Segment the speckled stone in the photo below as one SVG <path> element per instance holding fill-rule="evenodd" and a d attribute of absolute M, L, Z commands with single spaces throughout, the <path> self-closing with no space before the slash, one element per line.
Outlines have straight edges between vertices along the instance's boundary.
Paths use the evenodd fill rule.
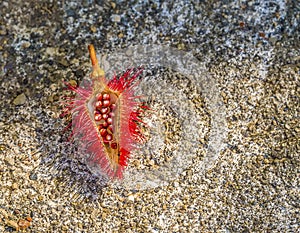
<path fill-rule="evenodd" d="M 300 113 L 299 62 L 299 9 L 297 1 L 234 1 L 175 1 L 124 1 L 120 3 L 116 1 L 30 1 L 1 1 L 0 28 L 0 109 L 0 232 L 9 232 L 19 229 L 19 222 L 27 224 L 26 232 L 297 232 L 299 227 L 299 170 L 300 162 L 299 151 Z M 88 43 L 93 43 L 101 56 L 105 57 L 119 49 L 127 49 L 127 56 L 133 55 L 132 45 L 145 44 L 161 44 L 189 52 L 188 56 L 195 56 L 215 81 L 220 92 L 228 129 L 225 146 L 211 170 L 203 172 L 201 166 L 208 147 L 208 137 L 212 120 L 211 109 L 207 108 L 207 100 L 188 83 L 194 77 L 183 77 L 171 71 L 161 73 L 162 78 L 166 76 L 170 88 L 181 90 L 192 108 L 204 122 L 198 132 L 205 131 L 191 165 L 166 185 L 144 190 L 128 190 L 121 186 L 114 186 L 91 173 L 77 154 L 77 144 L 67 140 L 68 136 L 63 133 L 67 122 L 59 117 L 62 108 L 60 104 L 70 93 L 65 90 L 63 81 L 71 82 L 75 86 L 88 76 L 91 68 L 87 50 Z M 166 144 L 174 142 L 182 136 L 180 129 L 186 125 L 177 118 L 178 109 L 164 109 L 161 113 L 165 120 Z M 168 153 L 177 147 L 162 151 L 160 157 L 150 156 L 133 161 L 132 167 L 140 172 L 162 166 L 174 158 Z M 147 80 L 153 80 L 160 67 L 144 70 Z"/>

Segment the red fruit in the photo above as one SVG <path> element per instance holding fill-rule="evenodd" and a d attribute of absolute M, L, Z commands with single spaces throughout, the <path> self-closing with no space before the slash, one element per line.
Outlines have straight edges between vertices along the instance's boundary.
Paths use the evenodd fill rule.
<path fill-rule="evenodd" d="M 101 101 L 103 97 L 101 93 L 97 96 L 97 100 L 100 101 Z"/>
<path fill-rule="evenodd" d="M 103 96 L 103 100 L 109 100 L 110 99 L 110 95 L 106 93 L 104 93 Z"/>
<path fill-rule="evenodd" d="M 106 122 L 110 125 L 110 123 L 111 125 L 113 121 L 112 118 L 107 118 Z"/>
<path fill-rule="evenodd" d="M 102 117 L 105 121 L 106 120 L 108 119 L 108 114 L 103 114 Z"/>
<path fill-rule="evenodd" d="M 107 134 L 105 138 L 107 142 L 108 141 L 111 141 L 112 139 L 112 135 L 111 134 Z"/>
<path fill-rule="evenodd" d="M 110 125 L 109 124 L 107 128 L 108 132 L 113 133 L 113 128 L 111 124 Z"/>
<path fill-rule="evenodd" d="M 108 123 L 105 121 L 104 121 L 98 125 L 100 126 L 98 127 L 103 128 L 107 128 L 108 127 Z"/>
<path fill-rule="evenodd" d="M 95 115 L 95 121 L 100 121 L 102 118 L 101 114 L 97 113 Z"/>
<path fill-rule="evenodd" d="M 111 142 L 111 148 L 113 149 L 117 149 L 117 143 L 113 142 L 112 144 Z"/>
<path fill-rule="evenodd" d="M 89 44 L 89 50 L 93 68 L 90 81 L 85 83 L 85 87 L 75 87 L 67 84 L 68 88 L 78 94 L 70 103 L 65 110 L 72 114 L 73 132 L 74 138 L 80 140 L 84 154 L 87 154 L 88 162 L 98 166 L 101 172 L 112 178 L 122 178 L 123 171 L 127 165 L 127 161 L 130 155 L 130 151 L 135 148 L 135 143 L 143 141 L 143 136 L 137 122 L 141 122 L 140 117 L 143 107 L 135 100 L 139 97 L 134 96 L 133 84 L 138 76 L 142 71 L 141 68 L 128 70 L 119 77 L 115 76 L 108 82 L 104 76 L 104 71 L 100 69 L 93 46 Z"/>
<path fill-rule="evenodd" d="M 101 136 L 104 137 L 107 135 L 107 130 L 103 128 L 101 130 L 100 128 L 100 132 L 99 130 Z"/>
<path fill-rule="evenodd" d="M 103 108 L 100 110 L 102 114 L 103 114 L 107 113 L 109 109 L 105 107 L 106 108 Z"/>
<path fill-rule="evenodd" d="M 110 101 L 108 100 L 103 100 L 103 105 L 104 107 L 108 107 L 110 105 Z"/>
<path fill-rule="evenodd" d="M 102 102 L 103 101 L 98 101 L 95 103 L 95 107 L 98 109 L 101 109 L 102 105 L 103 105 Z"/>

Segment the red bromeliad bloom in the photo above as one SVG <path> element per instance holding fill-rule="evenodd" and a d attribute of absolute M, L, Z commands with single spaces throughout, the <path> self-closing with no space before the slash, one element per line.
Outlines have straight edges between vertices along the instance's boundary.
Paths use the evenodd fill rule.
<path fill-rule="evenodd" d="M 72 123 L 73 127 L 72 136 L 79 139 L 81 143 L 80 145 L 84 150 L 90 163 L 97 165 L 100 169 L 102 174 L 106 174 L 109 178 L 121 178 L 131 151 L 135 146 L 137 142 L 142 142 L 144 138 L 139 127 L 139 122 L 142 122 L 140 118 L 141 114 L 147 107 L 142 105 L 135 100 L 139 97 L 134 96 L 134 82 L 138 76 L 142 72 L 141 68 L 128 70 L 119 77 L 115 75 L 112 80 L 107 81 L 104 76 L 104 71 L 99 67 L 95 51 L 93 45 L 89 45 L 89 50 L 93 68 L 90 78 L 90 81 L 86 83 L 84 87 L 75 87 L 67 83 L 68 88 L 76 93 L 76 97 L 69 102 L 63 114 L 63 115 L 72 114 Z"/>

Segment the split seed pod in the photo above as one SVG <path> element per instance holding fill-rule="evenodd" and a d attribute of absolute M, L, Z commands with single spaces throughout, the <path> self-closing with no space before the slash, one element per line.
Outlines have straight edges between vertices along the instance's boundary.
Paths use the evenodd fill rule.
<path fill-rule="evenodd" d="M 105 73 L 99 66 L 94 47 L 93 45 L 89 45 L 88 49 L 90 54 L 92 65 L 92 72 L 88 81 L 82 86 L 75 87 L 66 82 L 67 87 L 78 95 L 68 103 L 62 115 L 72 114 L 72 124 L 73 128 L 72 133 L 73 138 L 79 140 L 82 150 L 87 158 L 89 164 L 93 164 L 99 167 L 101 173 L 111 178 L 121 178 L 131 152 L 135 147 L 136 143 L 145 141 L 139 126 L 142 122 L 141 115 L 147 107 L 138 102 L 138 98 L 134 94 L 134 88 L 136 79 L 142 72 L 142 68 L 130 69 L 119 76 L 114 76 L 109 82 L 105 77 Z"/>

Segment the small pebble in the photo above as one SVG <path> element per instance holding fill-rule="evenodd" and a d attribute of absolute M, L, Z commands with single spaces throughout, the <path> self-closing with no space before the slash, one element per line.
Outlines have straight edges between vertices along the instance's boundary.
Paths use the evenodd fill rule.
<path fill-rule="evenodd" d="M 37 180 L 37 178 L 38 178 L 36 173 L 31 173 L 29 177 L 31 181 L 32 180 Z"/>
<path fill-rule="evenodd" d="M 15 165 L 15 161 L 14 158 L 8 157 L 7 158 L 6 156 L 5 161 L 8 165 L 14 166 Z"/>
<path fill-rule="evenodd" d="M 17 183 L 13 183 L 11 187 L 13 190 L 18 189 L 18 184 Z"/>
<path fill-rule="evenodd" d="M 32 43 L 25 41 L 27 42 L 23 42 L 22 44 L 22 48 L 25 49 L 29 48 L 31 44 Z"/>
<path fill-rule="evenodd" d="M 8 213 L 6 212 L 7 211 L 1 208 L 0 209 L 0 214 L 3 216 L 0 216 L 6 218 L 4 219 L 8 218 Z"/>
<path fill-rule="evenodd" d="M 16 105 L 23 105 L 26 101 L 27 99 L 25 94 L 23 93 L 19 95 L 14 99 L 13 104 Z"/>
<path fill-rule="evenodd" d="M 116 3 L 115 2 L 111 2 L 111 6 L 113 10 L 114 9 L 116 8 Z"/>
<path fill-rule="evenodd" d="M 63 57 L 61 58 L 57 61 L 60 65 L 61 65 L 65 67 L 68 67 L 69 66 L 69 62 Z"/>
<path fill-rule="evenodd" d="M 31 224 L 29 221 L 22 219 L 20 219 L 18 223 L 19 228 L 22 230 L 23 230 L 29 227 Z"/>
<path fill-rule="evenodd" d="M 90 30 L 94 33 L 98 32 L 97 31 L 97 29 L 93 24 L 90 28 Z"/>
<path fill-rule="evenodd" d="M 45 51 L 47 55 L 50 55 L 48 56 L 52 57 L 58 53 L 58 48 L 52 47 L 47 47 Z"/>
<path fill-rule="evenodd" d="M 134 194 L 133 196 L 132 194 L 128 196 L 128 200 L 132 201 L 132 203 L 135 199 Z"/>
<path fill-rule="evenodd" d="M 19 230 L 19 226 L 17 222 L 12 220 L 7 220 L 6 223 L 8 226 L 13 228 L 18 231 Z"/>
<path fill-rule="evenodd" d="M 112 21 L 118 23 L 121 21 L 121 16 L 116 14 L 113 14 L 111 17 Z"/>

